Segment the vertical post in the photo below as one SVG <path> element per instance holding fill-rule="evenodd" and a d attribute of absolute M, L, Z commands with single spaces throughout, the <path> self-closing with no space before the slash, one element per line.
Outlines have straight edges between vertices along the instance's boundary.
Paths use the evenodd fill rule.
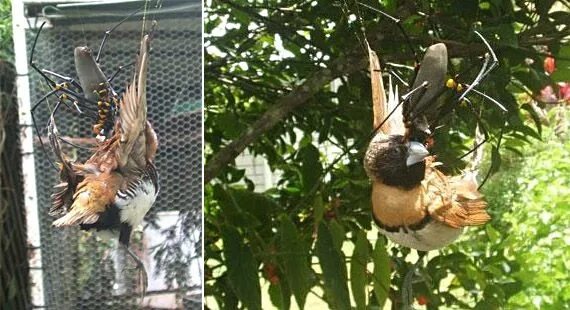
<path fill-rule="evenodd" d="M 23 0 L 12 0 L 13 32 L 13 36 L 15 57 L 17 95 L 19 114 L 19 121 L 24 189 L 24 203 L 26 212 L 28 257 L 31 300 L 33 307 L 45 307 L 44 297 L 40 229 L 39 217 L 37 200 L 33 138 L 33 134 L 31 114 L 30 92 L 28 72 L 27 50 L 26 41 L 26 27 L 27 23 L 24 8 Z"/>

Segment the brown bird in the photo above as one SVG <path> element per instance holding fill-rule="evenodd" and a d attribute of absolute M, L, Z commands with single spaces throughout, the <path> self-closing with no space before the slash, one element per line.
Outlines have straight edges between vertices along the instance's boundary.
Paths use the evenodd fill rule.
<path fill-rule="evenodd" d="M 132 81 L 127 87 L 119 103 L 118 115 L 115 120 L 112 136 L 97 145 L 93 155 L 82 164 L 73 162 L 62 152 L 54 119 L 50 120 L 49 131 L 50 144 L 59 162 L 61 183 L 55 186 L 56 192 L 52 195 L 53 203 L 50 214 L 55 215 L 65 214 L 53 222 L 54 227 L 78 226 L 83 230 L 93 230 L 99 232 L 111 232 L 118 235 L 120 244 L 135 261 L 142 274 L 143 288 L 143 296 L 147 283 L 147 275 L 142 262 L 129 248 L 129 244 L 132 230 L 142 223 L 144 217 L 154 203 L 159 191 L 158 176 L 154 161 L 157 150 L 157 137 L 151 125 L 147 120 L 146 77 L 148 67 L 150 36 L 146 34 L 141 41 L 140 51 L 137 60 Z"/>
<path fill-rule="evenodd" d="M 490 218 L 485 209 L 487 205 L 477 188 L 477 183 L 472 173 L 450 177 L 440 171 L 434 156 L 430 156 L 428 148 L 432 128 L 440 114 L 437 98 L 444 87 L 447 70 L 447 50 L 444 44 L 440 43 L 428 47 L 412 88 L 412 93 L 407 95 L 402 107 L 390 84 L 388 100 L 385 95 L 380 72 L 380 66 L 376 54 L 370 50 L 370 58 L 373 95 L 374 125 L 378 130 L 369 144 L 364 161 L 364 167 L 372 183 L 372 213 L 380 232 L 395 243 L 422 251 L 438 249 L 451 243 L 459 237 L 464 227 L 485 224 Z"/>

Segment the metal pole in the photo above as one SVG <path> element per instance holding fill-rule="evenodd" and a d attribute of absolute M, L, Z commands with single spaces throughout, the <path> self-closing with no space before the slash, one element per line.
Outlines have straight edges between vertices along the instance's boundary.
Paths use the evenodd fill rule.
<path fill-rule="evenodd" d="M 26 29 L 27 21 L 25 16 L 23 0 L 12 0 L 13 34 L 15 58 L 17 94 L 19 113 L 19 121 L 24 189 L 24 204 L 26 212 L 28 255 L 30 289 L 31 300 L 33 307 L 45 307 L 44 296 L 42 263 L 41 248 L 40 227 L 37 198 L 32 124 L 31 117 L 30 89 L 29 85 L 27 56 L 26 35 Z"/>

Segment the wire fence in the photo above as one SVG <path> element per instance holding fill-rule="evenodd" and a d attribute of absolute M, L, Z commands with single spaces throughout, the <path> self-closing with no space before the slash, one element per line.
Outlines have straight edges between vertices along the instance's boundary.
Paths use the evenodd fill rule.
<path fill-rule="evenodd" d="M 140 301 L 140 290 L 135 269 L 116 270 L 115 242 L 101 240 L 93 235 L 74 229 L 55 229 L 50 226 L 54 219 L 48 215 L 52 190 L 57 181 L 57 174 L 48 160 L 48 155 L 39 146 L 39 139 L 46 141 L 46 126 L 50 110 L 46 104 L 40 104 L 34 114 L 42 132 L 35 140 L 36 183 L 40 223 L 44 294 L 46 309 L 125 309 L 142 308 L 165 309 L 201 309 L 202 254 L 201 249 L 202 150 L 201 43 L 201 6 L 170 7 L 165 3 L 160 10 L 169 14 L 146 14 L 147 18 L 156 17 L 158 24 L 152 43 L 147 87 L 148 117 L 159 137 L 159 150 L 155 161 L 160 175 L 161 191 L 156 202 L 146 218 L 143 233 L 134 233 L 132 242 L 136 253 L 143 259 L 149 274 L 149 290 L 144 301 Z M 73 52 L 75 46 L 86 45 L 97 51 L 104 33 L 132 11 L 132 7 L 116 5 L 81 7 L 67 11 L 67 18 L 61 18 L 62 12 L 50 13 L 49 8 L 28 9 L 28 13 L 41 12 L 53 25 L 41 31 L 36 45 L 34 58 L 38 67 L 75 78 Z M 111 33 L 101 57 L 101 67 L 108 77 L 119 68 L 134 62 L 139 46 L 142 22 L 140 16 L 135 16 Z M 63 109 L 54 116 L 61 135 L 72 138 L 93 138 L 90 121 L 80 117 L 70 109 Z M 32 104 L 49 90 L 38 74 L 29 69 Z M 112 84 L 120 94 L 131 79 L 131 67 L 119 72 Z M 118 294 L 116 288 L 117 272 L 126 273 L 131 280 L 127 290 Z M 86 160 L 90 152 L 68 146 L 64 151 L 79 160 Z M 27 36 L 28 53 L 30 53 L 38 24 L 33 18 Z M 50 100 L 51 108 L 57 100 Z"/>

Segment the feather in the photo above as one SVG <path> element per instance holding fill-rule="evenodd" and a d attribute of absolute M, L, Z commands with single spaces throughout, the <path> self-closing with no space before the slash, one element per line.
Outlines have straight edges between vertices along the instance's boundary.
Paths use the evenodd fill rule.
<path fill-rule="evenodd" d="M 53 226 L 59 227 L 64 226 L 70 226 L 82 224 L 91 224 L 97 221 L 99 214 L 103 213 L 112 203 L 118 190 L 123 182 L 124 177 L 118 173 L 102 173 L 98 175 L 88 175 L 77 187 L 77 189 L 73 196 L 73 203 L 69 209 L 68 213 L 54 222 Z"/>
<path fill-rule="evenodd" d="M 429 163 L 433 158 L 429 158 L 426 170 L 426 178 L 423 183 L 423 186 L 429 202 L 427 209 L 431 217 L 436 220 L 444 223 L 454 228 L 458 228 L 466 226 L 474 226 L 484 224 L 491 219 L 486 210 L 487 204 L 484 200 L 482 195 L 477 190 L 477 185 L 475 181 L 469 178 L 469 174 L 457 176 L 450 178 L 431 165 Z"/>

